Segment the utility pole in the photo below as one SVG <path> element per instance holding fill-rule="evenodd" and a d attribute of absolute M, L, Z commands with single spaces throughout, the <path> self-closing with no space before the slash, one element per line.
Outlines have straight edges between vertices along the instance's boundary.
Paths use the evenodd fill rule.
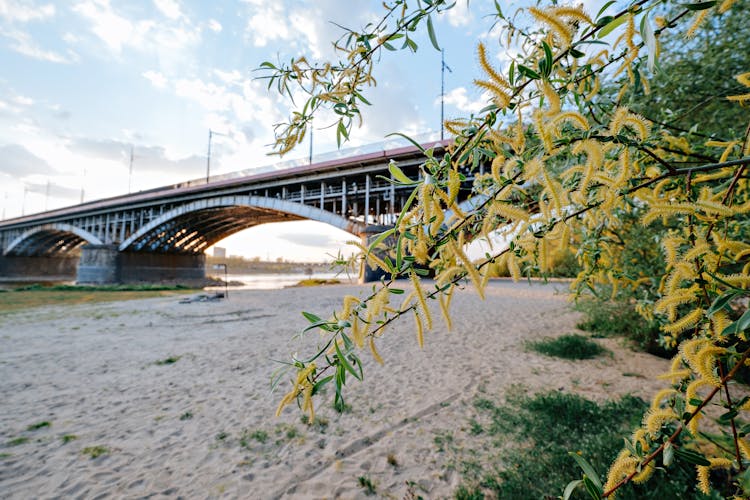
<path fill-rule="evenodd" d="M 134 149 L 132 144 L 130 150 L 129 172 L 128 185 L 128 194 L 129 194 L 133 191 L 131 191 L 133 167 L 134 154 L 133 153 Z"/>
<path fill-rule="evenodd" d="M 2 214 L 2 220 L 5 220 L 6 214 L 6 210 L 8 195 L 8 191 L 4 192 L 4 200 Z"/>
<path fill-rule="evenodd" d="M 211 148 L 212 138 L 214 135 L 227 137 L 229 135 L 213 131 L 209 128 L 208 146 L 207 155 L 206 178 L 206 183 L 209 183 L 210 173 Z"/>
<path fill-rule="evenodd" d="M 445 60 L 445 49 L 441 49 L 441 104 L 440 127 L 440 137 L 441 141 L 444 140 L 444 108 L 445 86 L 445 69 L 452 73 L 452 71 L 450 67 L 446 65 Z"/>
<path fill-rule="evenodd" d="M 47 181 L 45 195 L 45 209 L 43 210 L 47 211 L 48 209 L 48 203 L 50 192 L 50 180 L 48 179 Z"/>
<path fill-rule="evenodd" d="M 28 187 L 24 185 L 24 189 L 22 205 L 22 211 L 21 215 L 24 216 L 25 214 L 25 206 L 28 189 Z"/>
<path fill-rule="evenodd" d="M 207 185 L 209 183 L 210 173 L 210 166 L 211 148 L 211 144 L 213 132 L 209 127 L 208 147 L 207 152 L 207 158 L 206 177 L 206 181 Z"/>
<path fill-rule="evenodd" d="M 84 185 L 86 172 L 86 168 L 84 166 L 82 175 L 81 186 L 80 199 L 80 203 L 83 204 L 84 200 Z"/>
<path fill-rule="evenodd" d="M 310 134 L 309 155 L 309 164 L 312 164 L 313 154 L 313 127 L 311 122 L 310 129 Z"/>

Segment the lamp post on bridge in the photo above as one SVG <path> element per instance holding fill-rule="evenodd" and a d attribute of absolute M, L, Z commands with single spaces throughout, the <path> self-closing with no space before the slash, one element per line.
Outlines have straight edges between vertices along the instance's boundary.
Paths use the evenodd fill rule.
<path fill-rule="evenodd" d="M 221 136 L 228 137 L 228 134 L 221 133 L 214 131 L 209 128 L 208 146 L 207 155 L 206 178 L 206 183 L 208 183 L 210 178 L 210 169 L 211 151 L 212 137 L 215 135 Z"/>
<path fill-rule="evenodd" d="M 228 284 L 227 269 L 227 265 L 224 263 L 220 263 L 218 264 L 214 264 L 213 268 L 214 270 L 218 270 L 222 268 L 223 266 L 225 278 L 224 280 L 225 288 L 225 293 L 224 297 L 228 299 Z"/>

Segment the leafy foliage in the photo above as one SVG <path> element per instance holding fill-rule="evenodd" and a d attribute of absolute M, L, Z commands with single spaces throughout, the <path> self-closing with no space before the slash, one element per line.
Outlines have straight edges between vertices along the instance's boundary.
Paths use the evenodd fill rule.
<path fill-rule="evenodd" d="M 450 302 L 457 282 L 469 281 L 481 298 L 492 266 L 505 266 L 514 279 L 536 271 L 543 275 L 550 271 L 552 249 L 574 247 L 581 269 L 571 287 L 578 296 L 608 290 L 612 299 L 633 297 L 635 310 L 647 321 L 660 324 L 660 344 L 677 351 L 664 384 L 602 481 L 582 456 L 576 459 L 584 474 L 567 492 L 585 491 L 594 498 L 611 497 L 629 483 L 642 484 L 654 475 L 659 459 L 670 472 L 687 464 L 696 467 L 698 488 L 707 495 L 719 488 L 723 494 L 750 495 L 743 472 L 750 462 L 750 444 L 736 419 L 750 409 L 748 399 L 733 398 L 731 382 L 750 358 L 747 301 L 750 271 L 748 166 L 750 162 L 750 127 L 747 114 L 741 112 L 719 140 L 695 134 L 690 127 L 645 118 L 623 104 L 625 94 L 646 92 L 659 64 L 661 36 L 686 37 L 690 41 L 667 49 L 664 64 L 677 64 L 680 51 L 702 51 L 697 34 L 707 26 L 723 37 L 730 18 L 742 23 L 744 15 L 737 0 L 684 3 L 668 0 L 638 0 L 632 3 L 608 2 L 596 15 L 556 3 L 528 7 L 508 18 L 498 6 L 492 25 L 512 60 L 506 68 L 495 68 L 491 52 L 480 42 L 476 54 L 485 76 L 474 83 L 491 96 L 486 108 L 476 116 L 444 123 L 455 139 L 443 155 L 427 148 L 419 179 L 408 178 L 395 163 L 390 168 L 394 182 L 413 189 L 396 223 L 359 256 L 367 265 L 380 268 L 389 276 L 366 297 L 345 296 L 342 306 L 325 319 L 313 313 L 303 313 L 323 339 L 318 351 L 306 358 L 295 357 L 286 366 L 295 372 L 291 390 L 282 398 L 277 413 L 294 401 L 314 420 L 314 398 L 328 382 L 335 385 L 334 406 L 344 408 L 344 387 L 351 378 L 364 379 L 359 353 L 367 346 L 376 362 L 383 362 L 376 348 L 391 322 L 404 315 L 413 317 L 419 345 L 434 324 L 430 303 L 435 300 L 449 329 L 452 325 Z M 283 154 L 300 141 L 316 110 L 326 106 L 340 116 L 335 128 L 338 140 L 344 140 L 366 100 L 361 92 L 374 83 L 375 58 L 399 39 L 405 49 L 418 50 L 411 33 L 425 25 L 434 46 L 438 46 L 430 18 L 451 7 L 442 0 L 414 2 L 386 1 L 384 19 L 359 31 L 347 30 L 336 45 L 346 62 L 317 65 L 299 57 L 286 66 L 264 63 L 269 84 L 288 96 L 300 90 L 309 96 L 300 110 L 277 129 L 276 151 Z M 731 82 L 725 86 L 712 83 L 703 86 L 715 101 L 736 110 L 750 102 L 750 65 L 731 74 L 717 69 L 714 79 Z M 725 409 L 717 424 L 725 428 L 733 446 L 720 448 L 707 446 L 702 431 L 705 408 L 718 405 Z M 511 243 L 472 262 L 463 250 L 467 241 L 499 234 Z M 463 211 L 456 199 L 468 173 L 474 176 L 473 207 Z M 395 285 L 398 277 L 410 279 L 410 291 Z M 420 278 L 434 272 L 435 284 L 425 287 Z M 719 473 L 737 482 L 711 482 Z M 734 56 L 732 42 L 728 42 L 727 59 Z"/>
<path fill-rule="evenodd" d="M 538 341 L 528 342 L 527 347 L 532 350 L 545 355 L 576 360 L 589 359 L 597 356 L 606 351 L 600 346 L 586 337 L 573 334 L 575 335 L 565 335 L 552 339 L 547 339 Z"/>

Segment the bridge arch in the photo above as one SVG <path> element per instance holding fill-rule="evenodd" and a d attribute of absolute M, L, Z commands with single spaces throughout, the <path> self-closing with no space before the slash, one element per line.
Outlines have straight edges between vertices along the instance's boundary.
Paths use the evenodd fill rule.
<path fill-rule="evenodd" d="M 246 195 L 234 195 L 198 200 L 184 204 L 163 214 L 146 224 L 119 245 L 119 251 L 139 251 L 173 253 L 200 253 L 206 248 L 230 235 L 242 230 L 264 223 L 294 220 L 312 220 L 326 223 L 353 234 L 359 234 L 365 229 L 363 224 L 319 208 L 276 198 Z"/>
<path fill-rule="evenodd" d="M 104 244 L 98 237 L 87 231 L 69 224 L 61 223 L 52 223 L 35 227 L 26 231 L 12 241 L 5 250 L 5 255 L 28 256 L 36 256 L 60 254 L 68 253 L 84 244 L 101 245 Z"/>

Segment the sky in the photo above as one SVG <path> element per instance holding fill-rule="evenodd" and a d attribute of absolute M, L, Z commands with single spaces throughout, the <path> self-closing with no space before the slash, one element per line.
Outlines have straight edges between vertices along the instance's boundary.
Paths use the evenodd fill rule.
<path fill-rule="evenodd" d="M 211 175 L 255 169 L 280 161 L 269 155 L 274 124 L 287 119 L 290 102 L 267 91 L 256 70 L 263 61 L 279 62 L 304 54 L 314 61 L 332 57 L 331 42 L 342 34 L 336 23 L 358 29 L 384 13 L 381 1 L 361 0 L 64 0 L 0 0 L 0 205 L 3 219 L 174 183 L 205 177 L 209 129 L 218 133 L 212 138 Z M 416 38 L 420 50 L 384 54 L 375 73 L 378 85 L 366 94 L 372 105 L 364 110 L 364 125 L 354 129 L 348 147 L 379 142 L 393 131 L 428 139 L 440 135 L 441 55 L 423 34 Z M 493 2 L 459 2 L 453 10 L 434 19 L 436 35 L 446 50 L 445 117 L 465 116 L 484 107 L 488 98 L 470 82 L 480 76 L 475 55 L 476 40 L 487 30 L 487 13 Z M 301 261 L 329 260 L 353 236 L 319 222 L 266 224 L 239 233 L 218 243 L 232 255 Z M 314 155 L 336 150 L 335 135 L 324 128 L 325 114 L 313 135 Z M 307 142 L 283 160 L 307 157 L 311 145 Z"/>

